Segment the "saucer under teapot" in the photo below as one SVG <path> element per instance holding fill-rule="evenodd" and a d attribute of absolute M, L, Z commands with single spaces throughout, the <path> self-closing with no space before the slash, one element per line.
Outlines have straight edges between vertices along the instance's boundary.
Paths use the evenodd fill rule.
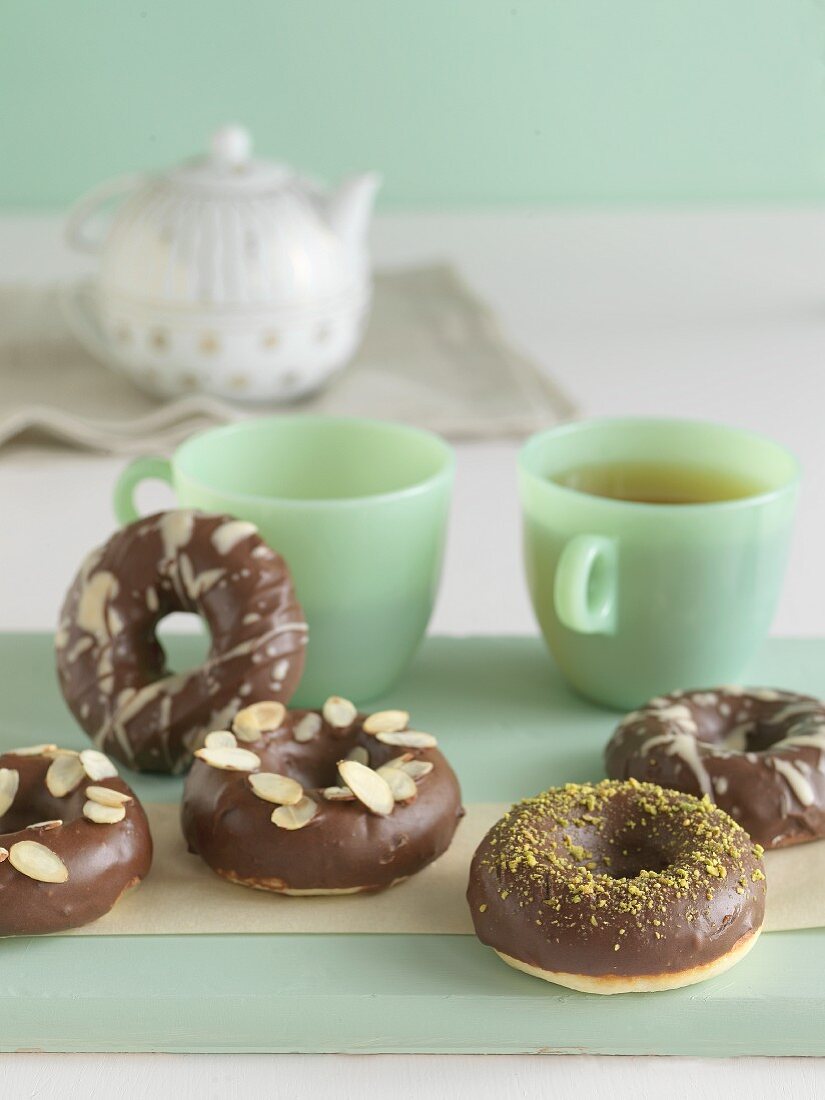
<path fill-rule="evenodd" d="M 80 200 L 69 216 L 67 235 L 73 247 L 101 255 L 97 280 L 72 289 L 63 299 L 72 329 L 91 352 L 131 376 L 140 387 L 163 396 L 200 392 L 241 401 L 293 400 L 318 388 L 353 356 L 362 334 L 372 292 L 366 236 L 380 178 L 373 172 L 350 178 L 328 195 L 312 181 L 283 165 L 251 158 L 251 137 L 242 127 L 224 127 L 213 136 L 210 153 L 155 176 L 130 177 L 105 183 Z M 100 225 L 102 208 L 119 199 L 107 227 Z"/>

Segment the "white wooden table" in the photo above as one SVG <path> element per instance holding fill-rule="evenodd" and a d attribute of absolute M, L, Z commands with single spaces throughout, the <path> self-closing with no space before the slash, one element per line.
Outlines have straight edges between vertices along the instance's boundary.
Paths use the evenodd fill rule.
<path fill-rule="evenodd" d="M 587 415 L 640 413 L 714 418 L 769 433 L 796 450 L 805 467 L 805 484 L 789 575 L 774 632 L 814 636 L 825 629 L 825 210 L 794 211 L 400 215 L 379 218 L 374 238 L 377 261 L 386 264 L 447 258 L 496 307 L 510 336 L 562 382 Z M 724 1062 L 653 1058 L 535 1057 L 73 1056 L 31 1054 L 2 1057 L 2 1095 L 17 1098 L 176 1096 L 182 1099 L 255 1095 L 313 1095 L 323 1089 L 338 1099 L 376 1095 L 440 1097 L 529 1096 L 650 1095 L 666 1088 L 670 1097 L 729 1092 L 736 1095 L 806 1098 L 825 1092 L 825 1060 L 762 1059 Z M 84 552 L 112 530 L 111 487 L 123 460 L 69 452 L 18 447 L 0 454 L 0 629 L 52 629 L 62 595 Z M 431 629 L 444 633 L 524 633 L 534 629 L 521 574 L 513 444 L 462 445 L 444 582 Z M 88 269 L 64 249 L 55 217 L 0 217 L 0 281 L 51 281 Z M 147 486 L 144 504 L 161 506 L 167 499 L 161 487 Z"/>

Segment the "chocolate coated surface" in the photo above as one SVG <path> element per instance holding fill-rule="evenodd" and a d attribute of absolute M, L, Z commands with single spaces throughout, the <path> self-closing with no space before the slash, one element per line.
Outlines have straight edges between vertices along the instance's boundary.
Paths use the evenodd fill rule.
<path fill-rule="evenodd" d="M 0 865 L 0 935 L 28 935 L 58 932 L 90 923 L 109 911 L 128 887 L 136 885 L 150 871 L 153 844 L 144 810 L 128 786 L 118 776 L 95 781 L 85 779 L 65 797 L 53 797 L 45 785 L 45 775 L 53 759 L 49 756 L 6 753 L 0 756 L 0 767 L 16 770 L 21 780 L 13 804 L 0 821 L 0 846 L 9 849 L 18 841 L 37 841 L 58 854 L 68 870 L 68 881 L 59 884 L 35 881 L 15 869 L 7 858 Z M 125 819 L 113 824 L 96 824 L 86 819 L 82 814 L 86 788 L 92 785 L 107 787 L 134 796 L 125 806 Z M 63 825 L 45 830 L 26 828 L 32 823 L 61 819 Z"/>
<path fill-rule="evenodd" d="M 86 559 L 66 596 L 56 637 L 57 665 L 61 689 L 72 713 L 96 746 L 135 770 L 181 772 L 208 731 L 223 727 L 240 708 L 261 698 L 288 701 L 303 672 L 306 626 L 285 561 L 261 540 L 253 525 L 225 517 L 178 510 L 145 517 L 120 530 Z M 201 615 L 211 635 L 210 655 L 200 668 L 172 675 L 155 632 L 160 619 L 175 611 L 193 612 Z"/>
<path fill-rule="evenodd" d="M 764 918 L 765 882 L 760 866 L 760 851 L 737 824 L 709 802 L 646 784 L 605 782 L 595 785 L 569 785 L 517 803 L 487 834 L 473 857 L 467 895 L 476 932 L 482 942 L 520 961 L 543 970 L 594 976 L 637 976 L 681 972 L 714 961 L 731 951 L 741 939 L 759 930 Z"/>
<path fill-rule="evenodd" d="M 343 731 L 323 722 L 320 732 L 310 742 L 295 742 L 291 730 L 308 711 L 288 712 L 283 727 L 243 746 L 260 756 L 261 769 L 296 779 L 320 808 L 313 819 L 300 830 L 285 830 L 272 823 L 271 815 L 276 806 L 257 797 L 251 790 L 248 773 L 220 770 L 196 759 L 186 779 L 182 807 L 182 827 L 190 848 L 221 876 L 271 890 L 376 890 L 417 872 L 447 850 L 463 812 L 457 778 L 438 748 L 407 750 L 384 744 L 362 730 L 363 715 Z M 329 801 L 322 796 L 323 788 L 341 783 L 335 765 L 358 744 L 368 750 L 370 767 L 377 768 L 404 752 L 434 765 L 430 774 L 417 781 L 417 797 L 409 803 L 397 803 L 389 816 L 374 815 L 359 801 Z"/>
<path fill-rule="evenodd" d="M 701 691 L 679 692 L 652 700 L 647 706 L 627 716 L 617 728 L 604 753 L 608 775 L 620 779 L 632 777 L 698 795 L 705 794 L 740 823 L 753 839 L 767 848 L 777 848 L 825 837 L 825 706 L 812 697 L 770 689 L 743 690 L 727 687 Z"/>

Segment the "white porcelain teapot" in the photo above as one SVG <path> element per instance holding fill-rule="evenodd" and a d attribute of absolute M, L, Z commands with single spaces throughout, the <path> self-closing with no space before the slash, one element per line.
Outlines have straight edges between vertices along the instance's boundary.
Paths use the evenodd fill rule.
<path fill-rule="evenodd" d="M 250 135 L 235 125 L 216 132 L 209 155 L 183 164 L 163 174 L 110 181 L 83 197 L 70 213 L 66 232 L 73 247 L 101 254 L 100 270 L 92 288 L 77 288 L 64 299 L 75 334 L 95 353 L 131 375 L 142 388 L 167 396 L 196 391 L 237 400 L 292 400 L 317 388 L 353 355 L 362 333 L 370 301 L 371 285 L 366 236 L 379 178 L 374 172 L 351 178 L 328 196 L 308 179 L 277 163 L 252 159 Z M 120 198 L 107 228 L 95 234 L 102 208 Z"/>

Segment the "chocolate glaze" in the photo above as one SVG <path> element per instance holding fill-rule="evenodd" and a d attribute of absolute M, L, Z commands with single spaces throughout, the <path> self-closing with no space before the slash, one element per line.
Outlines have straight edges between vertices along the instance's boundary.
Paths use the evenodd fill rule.
<path fill-rule="evenodd" d="M 693 794 L 707 794 L 765 848 L 777 848 L 825 837 L 825 707 L 818 699 L 783 691 L 726 687 L 701 691 L 679 692 L 656 698 L 621 722 L 605 750 L 607 773 L 614 778 L 636 777 Z"/>
<path fill-rule="evenodd" d="M 711 963 L 734 949 L 740 941 L 759 930 L 764 917 L 765 883 L 759 860 L 761 854 L 741 827 L 707 801 L 633 781 L 559 787 L 516 804 L 487 834 L 473 857 L 467 895 L 477 935 L 482 942 L 515 959 L 543 970 L 600 977 L 670 974 Z"/>
<path fill-rule="evenodd" d="M 262 541 L 253 525 L 222 516 L 179 510 L 143 518 L 118 531 L 86 559 L 65 598 L 56 639 L 58 676 L 67 705 L 95 745 L 136 771 L 182 772 L 207 731 L 222 727 L 238 709 L 261 698 L 288 701 L 298 682 L 303 668 L 307 629 L 285 561 Z M 172 675 L 155 632 L 160 619 L 177 610 L 200 614 L 212 635 L 209 657 L 199 669 Z"/>
<path fill-rule="evenodd" d="M 45 775 L 52 761 L 52 755 L 19 755 L 11 751 L 0 756 L 0 767 L 17 770 L 20 784 L 12 805 L 0 821 L 0 845 L 8 850 L 18 841 L 35 840 L 52 850 L 62 859 L 69 873 L 66 883 L 37 882 L 16 870 L 7 858 L 0 865 L 0 935 L 27 935 L 57 932 L 87 924 L 108 912 L 127 889 L 137 884 L 149 872 L 152 856 L 152 840 L 144 810 L 131 790 L 118 776 L 94 781 L 85 779 L 65 797 L 53 797 L 45 785 Z M 88 786 L 105 786 L 134 797 L 125 806 L 125 819 L 114 824 L 95 824 L 84 817 L 82 811 Z M 45 830 L 26 828 L 28 824 L 61 819 L 63 825 Z"/>
<path fill-rule="evenodd" d="M 276 806 L 257 797 L 250 787 L 248 773 L 220 770 L 196 759 L 186 779 L 182 805 L 182 827 L 191 852 L 198 853 L 216 873 L 235 882 L 268 890 L 379 890 L 415 873 L 446 852 L 463 812 L 457 778 L 438 748 L 411 750 L 385 745 L 363 730 L 363 714 L 345 729 L 334 728 L 325 721 L 311 742 L 295 742 L 292 731 L 307 711 L 298 710 L 288 713 L 281 728 L 243 746 L 260 756 L 261 770 L 275 772 L 297 780 L 320 808 L 313 819 L 298 831 L 285 830 L 272 823 L 271 815 Z M 357 745 L 368 750 L 370 767 L 377 768 L 406 751 L 418 760 L 431 762 L 434 770 L 417 782 L 417 797 L 409 803 L 397 803 L 389 816 L 374 815 L 359 801 L 329 801 L 323 797 L 323 788 L 340 784 L 335 765 Z"/>

